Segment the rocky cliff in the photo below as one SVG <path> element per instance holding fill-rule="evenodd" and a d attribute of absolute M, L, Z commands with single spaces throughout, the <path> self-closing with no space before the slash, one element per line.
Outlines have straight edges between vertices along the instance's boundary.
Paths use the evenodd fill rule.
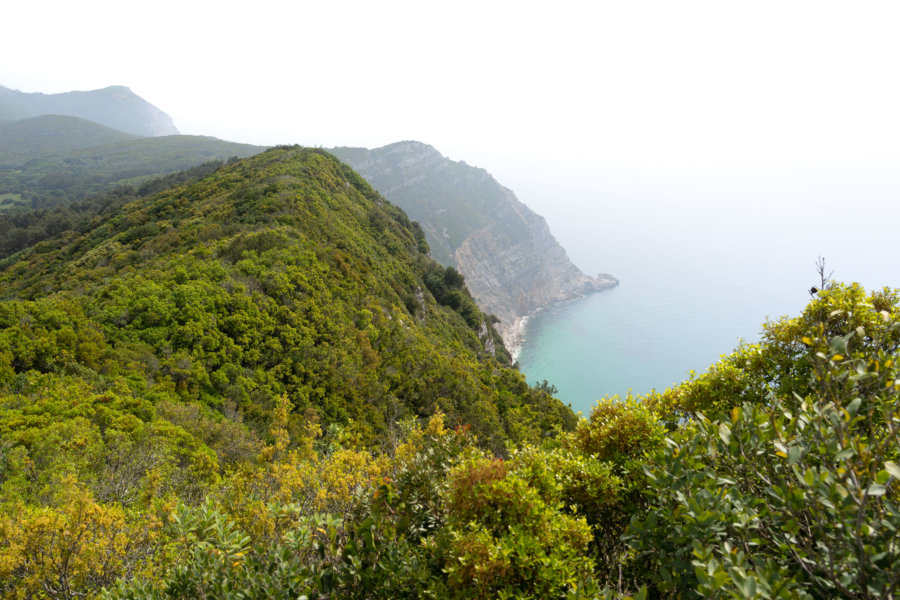
<path fill-rule="evenodd" d="M 446 265 L 453 265 L 464 275 L 469 289 L 481 308 L 500 319 L 499 329 L 508 348 L 514 352 L 520 341 L 522 319 L 544 306 L 617 285 L 618 281 L 610 275 L 588 276 L 571 263 L 564 250 L 552 235 L 544 219 L 518 200 L 513 192 L 499 184 L 487 171 L 447 159 L 431 146 L 417 142 L 399 142 L 379 149 L 337 148 L 331 151 L 366 178 L 379 192 L 421 224 L 435 259 Z"/>

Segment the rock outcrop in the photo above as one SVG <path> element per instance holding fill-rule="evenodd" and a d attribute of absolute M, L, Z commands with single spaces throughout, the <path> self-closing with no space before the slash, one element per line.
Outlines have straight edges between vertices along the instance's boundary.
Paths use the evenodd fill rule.
<path fill-rule="evenodd" d="M 469 289 L 481 309 L 500 318 L 499 329 L 506 345 L 514 354 L 521 341 L 521 320 L 542 307 L 617 285 L 618 281 L 610 275 L 587 276 L 574 265 L 551 233 L 544 219 L 518 200 L 513 192 L 499 184 L 487 171 L 447 159 L 431 146 L 417 142 L 401 142 L 373 150 L 354 148 L 338 148 L 331 151 L 362 175 L 383 195 L 420 224 L 425 232 L 434 258 L 448 266 L 455 266 L 464 276 Z"/>

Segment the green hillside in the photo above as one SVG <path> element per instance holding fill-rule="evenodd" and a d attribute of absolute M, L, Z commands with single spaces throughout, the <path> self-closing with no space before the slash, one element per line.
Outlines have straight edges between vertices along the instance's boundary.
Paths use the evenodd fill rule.
<path fill-rule="evenodd" d="M 588 420 L 580 420 L 548 394 L 552 386 L 527 387 L 456 271 L 429 260 L 423 231 L 350 169 L 322 150 L 278 148 L 209 171 L 175 177 L 172 186 L 136 198 L 79 230 L 71 230 L 0 261 L 0 595 L 4 598 L 215 599 L 378 598 L 891 598 L 900 584 L 900 392 L 900 300 L 895 290 L 873 292 L 825 282 L 801 316 L 766 324 L 761 342 L 742 346 L 700 375 L 660 394 L 599 400 Z"/>
<path fill-rule="evenodd" d="M 74 328 L 98 334 L 90 360 L 73 347 L 74 356 L 40 355 L 12 355 L 13 371 L 70 369 L 75 364 L 101 370 L 128 371 L 137 359 L 150 390 L 167 390 L 178 397 L 221 408 L 229 403 L 249 420 L 274 397 L 287 392 L 298 411 L 313 410 L 323 422 L 351 423 L 366 440 L 382 435 L 395 418 L 441 411 L 474 427 L 487 442 L 499 448 L 510 435 L 516 439 L 520 419 L 544 418 L 539 411 L 550 410 L 550 423 L 572 423 L 571 412 L 526 390 L 521 376 L 500 366 L 508 357 L 455 274 L 424 257 L 424 238 L 400 211 L 387 204 L 353 172 L 324 153 L 297 149 L 279 149 L 224 167 L 208 178 L 130 204 L 83 235 L 69 234 L 0 263 L 0 297 L 16 300 L 14 314 L 42 304 L 64 305 Z"/>
<path fill-rule="evenodd" d="M 31 159 L 42 156 L 59 156 L 71 151 L 87 147 L 104 145 L 139 138 L 134 135 L 125 133 L 81 118 L 61 115 L 44 115 L 0 124 L 0 165 L 11 166 L 23 166 Z"/>
<path fill-rule="evenodd" d="M 501 219 L 508 229 L 514 229 L 522 219 L 509 205 L 509 190 L 499 185 L 487 171 L 445 158 L 434 148 L 418 142 L 399 142 L 377 149 L 340 147 L 330 150 L 339 158 L 354 167 L 378 190 L 425 227 L 434 258 L 445 265 L 455 265 L 455 252 L 471 234 L 483 228 L 493 220 Z"/>
<path fill-rule="evenodd" d="M 65 206 L 123 185 L 138 185 L 155 176 L 183 170 L 211 160 L 226 160 L 232 157 L 247 157 L 262 151 L 262 147 L 225 141 L 210 137 L 177 135 L 148 138 L 132 136 L 72 117 L 37 117 L 36 118 L 0 125 L 0 213 Z"/>

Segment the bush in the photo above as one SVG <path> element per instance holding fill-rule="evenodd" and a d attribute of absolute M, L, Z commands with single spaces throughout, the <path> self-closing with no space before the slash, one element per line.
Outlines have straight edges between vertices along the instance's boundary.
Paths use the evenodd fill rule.
<path fill-rule="evenodd" d="M 646 576 L 659 592 L 676 596 L 733 597 L 831 597 L 854 598 L 890 597 L 900 582 L 900 513 L 896 480 L 900 478 L 900 404 L 898 400 L 897 337 L 900 327 L 895 295 L 877 293 L 866 299 L 855 286 L 839 286 L 820 295 L 800 318 L 772 325 L 762 352 L 769 357 L 769 369 L 752 373 L 769 385 L 765 402 L 745 403 L 708 419 L 700 414 L 695 423 L 669 441 L 650 467 L 652 508 L 646 517 L 633 519 L 627 537 L 647 571 Z"/>

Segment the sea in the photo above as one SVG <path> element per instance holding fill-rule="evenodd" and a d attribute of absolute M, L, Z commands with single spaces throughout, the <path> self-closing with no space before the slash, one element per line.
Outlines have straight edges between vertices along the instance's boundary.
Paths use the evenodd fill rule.
<path fill-rule="evenodd" d="M 746 174 L 732 177 L 642 177 L 638 175 L 601 177 L 588 183 L 571 176 L 563 188 L 544 186 L 532 181 L 523 201 L 544 217 L 574 263 L 589 275 L 605 271 L 620 279 L 619 287 L 542 309 L 528 319 L 518 365 L 532 384 L 546 380 L 558 389 L 559 398 L 587 416 L 597 399 L 666 389 L 705 369 L 743 342 L 758 342 L 766 321 L 799 314 L 810 300 L 809 287 L 820 284 L 815 264 L 821 256 L 834 281 L 858 282 L 869 290 L 887 286 L 900 289 L 900 169 L 846 167 Z"/>

